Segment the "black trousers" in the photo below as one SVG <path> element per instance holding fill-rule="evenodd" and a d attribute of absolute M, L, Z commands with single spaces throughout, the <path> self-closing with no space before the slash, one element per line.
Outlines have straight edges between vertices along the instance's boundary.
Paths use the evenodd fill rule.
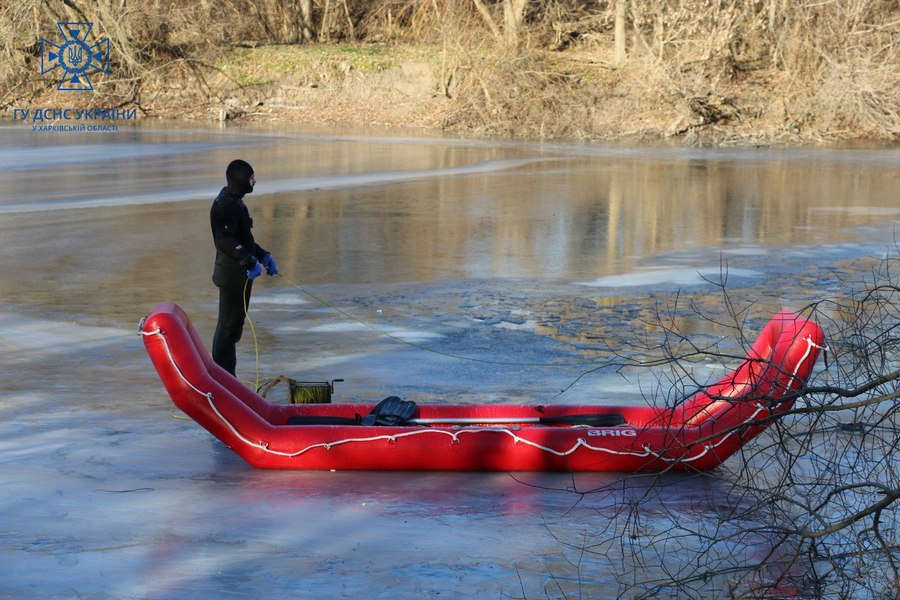
<path fill-rule="evenodd" d="M 249 280 L 244 269 L 240 267 L 234 268 L 216 265 L 213 275 L 213 282 L 219 289 L 219 305 L 218 320 L 212 344 L 212 357 L 214 362 L 234 376 L 236 368 L 236 346 L 241 338 L 246 314 L 250 299 L 253 281 Z"/>

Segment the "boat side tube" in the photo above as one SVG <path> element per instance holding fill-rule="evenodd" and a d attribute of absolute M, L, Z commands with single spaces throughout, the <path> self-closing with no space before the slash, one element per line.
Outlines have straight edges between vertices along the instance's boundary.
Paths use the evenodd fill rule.
<path fill-rule="evenodd" d="M 273 405 L 213 362 L 188 317 L 176 304 L 160 303 L 142 323 L 140 331 L 154 365 L 175 405 L 255 467 L 284 469 L 628 471 L 705 470 L 715 468 L 771 423 L 768 418 L 791 407 L 792 399 L 782 399 L 807 381 L 824 340 L 819 326 L 795 313 L 780 312 L 765 328 L 737 369 L 676 408 L 596 405 L 419 405 L 416 419 L 485 419 L 485 425 L 384 426 L 344 425 L 289 425 L 291 417 L 351 417 L 371 411 L 373 404 Z M 625 419 L 622 426 L 566 426 L 564 417 L 580 414 L 607 415 Z M 495 426 L 494 422 L 504 417 L 521 422 Z"/>
<path fill-rule="evenodd" d="M 775 315 L 765 327 L 738 368 L 672 411 L 669 430 L 689 444 L 704 444 L 715 447 L 702 467 L 711 469 L 720 464 L 770 425 L 773 416 L 790 410 L 794 403 L 794 398 L 782 399 L 799 389 L 809 378 L 820 351 L 824 346 L 824 333 L 819 325 L 792 311 L 782 311 Z"/>

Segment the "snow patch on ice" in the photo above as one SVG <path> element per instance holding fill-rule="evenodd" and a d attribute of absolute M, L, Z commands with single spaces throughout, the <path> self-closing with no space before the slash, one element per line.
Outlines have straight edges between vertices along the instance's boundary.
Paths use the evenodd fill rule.
<path fill-rule="evenodd" d="M 833 206 L 829 207 L 814 207 L 810 209 L 814 212 L 831 213 L 840 213 L 854 215 L 891 217 L 900 215 L 900 208 L 896 207 L 853 206 Z"/>
<path fill-rule="evenodd" d="M 107 327 L 88 326 L 76 323 L 31 318 L 8 313 L 0 313 L 0 331 L 4 332 L 0 338 L 0 349 L 3 353 L 27 350 L 45 353 L 70 353 L 113 342 L 121 342 L 123 338 L 132 333 L 126 330 Z"/>
<path fill-rule="evenodd" d="M 254 306 L 264 305 L 277 307 L 282 306 L 288 307 L 293 306 L 302 306 L 307 305 L 311 302 L 300 296 L 287 296 L 270 293 L 268 294 L 262 294 L 254 295 L 252 301 Z"/>
<path fill-rule="evenodd" d="M 767 256 L 771 253 L 767 249 L 756 246 L 751 247 L 749 246 L 739 246 L 741 247 L 724 248 L 720 251 L 724 254 L 738 256 Z"/>
<path fill-rule="evenodd" d="M 308 372 L 331 367 L 337 365 L 370 359 L 373 356 L 371 351 L 344 354 L 304 356 L 293 361 L 285 361 L 277 365 L 295 373 Z"/>
<path fill-rule="evenodd" d="M 385 334 L 406 341 L 415 342 L 445 337 L 440 333 L 402 329 L 390 326 L 378 326 L 376 330 L 362 323 L 350 322 L 344 322 L 340 323 L 332 323 L 314 326 L 306 330 L 312 333 L 337 333 L 370 332 L 376 334 Z"/>
<path fill-rule="evenodd" d="M 580 285 L 591 287 L 634 287 L 656 285 L 667 283 L 682 286 L 701 285 L 711 281 L 715 282 L 720 280 L 724 275 L 729 277 L 733 276 L 753 278 L 757 278 L 762 276 L 761 272 L 745 269 L 728 269 L 725 274 L 720 267 L 698 268 L 650 268 L 636 272 L 619 275 L 603 277 L 593 281 L 579 282 Z"/>
<path fill-rule="evenodd" d="M 528 319 L 521 323 L 502 320 L 497 326 L 498 328 L 519 331 L 533 331 L 537 325 L 537 321 L 533 319 Z"/>

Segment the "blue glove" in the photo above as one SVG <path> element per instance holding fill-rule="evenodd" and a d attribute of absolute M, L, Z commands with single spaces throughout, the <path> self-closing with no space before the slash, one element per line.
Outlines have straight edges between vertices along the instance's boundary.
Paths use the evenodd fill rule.
<path fill-rule="evenodd" d="M 273 276 L 278 274 L 276 264 L 274 259 L 269 252 L 263 256 L 262 262 L 265 267 L 266 271 L 269 276 Z"/>
<path fill-rule="evenodd" d="M 247 270 L 247 275 L 250 280 L 252 280 L 260 276 L 262 272 L 262 268 L 259 262 L 255 262 L 252 267 Z"/>

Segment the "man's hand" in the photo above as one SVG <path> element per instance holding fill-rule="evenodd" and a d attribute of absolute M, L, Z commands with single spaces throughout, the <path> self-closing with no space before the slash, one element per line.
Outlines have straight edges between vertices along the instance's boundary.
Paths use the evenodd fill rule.
<path fill-rule="evenodd" d="M 269 276 L 273 276 L 278 274 L 276 264 L 274 259 L 269 252 L 263 257 L 262 262 L 265 267 L 266 271 Z"/>
<path fill-rule="evenodd" d="M 252 280 L 260 276 L 262 272 L 262 268 L 259 262 L 255 262 L 252 267 L 247 270 L 247 275 L 250 280 Z"/>

